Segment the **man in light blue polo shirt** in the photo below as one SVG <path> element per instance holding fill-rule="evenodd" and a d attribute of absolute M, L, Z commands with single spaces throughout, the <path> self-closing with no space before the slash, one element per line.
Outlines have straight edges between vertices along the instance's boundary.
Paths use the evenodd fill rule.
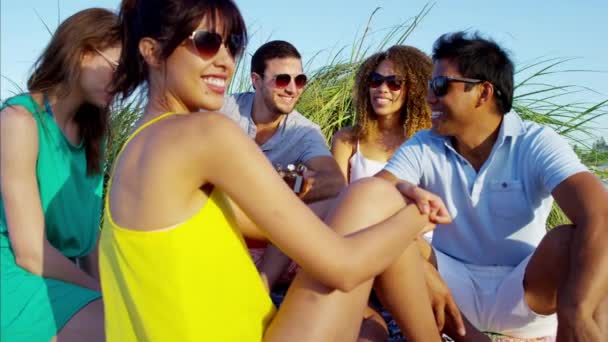
<path fill-rule="evenodd" d="M 607 318 L 608 284 L 608 196 L 599 179 L 587 170 L 564 139 L 548 127 L 524 121 L 511 109 L 513 94 L 513 65 L 505 51 L 492 41 L 458 32 L 441 36 L 434 45 L 433 58 L 435 65 L 427 99 L 433 113 L 431 130 L 419 132 L 401 147 L 378 176 L 386 179 L 411 183 L 440 196 L 452 216 L 454 222 L 435 228 L 432 250 L 424 241 L 419 242 L 423 256 L 428 259 L 426 274 L 438 322 L 441 326 L 446 317 L 446 330 L 459 340 L 483 339 L 481 332 L 493 332 L 523 338 L 558 335 L 564 341 L 589 339 L 595 341 L 608 334 Z M 554 198 L 574 224 L 558 227 L 547 233 L 545 226 Z M 453 300 L 466 318 L 467 337 L 456 336 L 449 304 Z M 440 291 L 446 284 L 450 291 Z"/>

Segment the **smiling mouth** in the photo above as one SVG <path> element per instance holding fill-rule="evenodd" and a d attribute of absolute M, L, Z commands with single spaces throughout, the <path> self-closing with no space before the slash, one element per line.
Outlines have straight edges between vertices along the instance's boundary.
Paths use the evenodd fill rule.
<path fill-rule="evenodd" d="M 284 102 L 293 102 L 295 99 L 295 97 L 291 96 L 285 96 L 279 95 L 279 99 L 283 101 Z"/>
<path fill-rule="evenodd" d="M 225 87 L 226 85 L 226 80 L 225 78 L 211 77 L 204 77 L 202 78 L 205 83 L 216 87 Z"/>
<path fill-rule="evenodd" d="M 445 114 L 442 112 L 433 111 L 431 114 L 431 119 L 436 119 L 441 117 Z"/>
<path fill-rule="evenodd" d="M 391 100 L 387 98 L 377 97 L 375 99 L 374 97 L 374 102 L 375 102 L 379 104 L 388 104 L 392 101 Z"/>

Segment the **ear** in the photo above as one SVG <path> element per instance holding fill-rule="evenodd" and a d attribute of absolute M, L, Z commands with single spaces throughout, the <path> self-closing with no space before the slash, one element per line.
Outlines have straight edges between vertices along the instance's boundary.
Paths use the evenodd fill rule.
<path fill-rule="evenodd" d="M 478 107 L 489 104 L 492 100 L 494 97 L 494 86 L 489 82 L 484 82 L 480 84 L 479 85 L 479 95 L 477 103 L 477 107 Z"/>
<path fill-rule="evenodd" d="M 141 55 L 146 63 L 150 66 L 155 67 L 159 67 L 161 64 L 160 52 L 160 48 L 159 43 L 155 40 L 148 37 L 143 37 L 139 42 L 138 48 Z"/>
<path fill-rule="evenodd" d="M 82 66 L 86 64 L 93 59 L 94 55 L 95 54 L 91 51 L 87 49 L 86 49 L 81 53 L 80 58 L 80 65 Z"/>
<path fill-rule="evenodd" d="M 252 72 L 251 75 L 251 79 L 253 88 L 256 89 L 260 89 L 262 86 L 263 79 L 262 78 L 260 75 L 254 72 Z"/>

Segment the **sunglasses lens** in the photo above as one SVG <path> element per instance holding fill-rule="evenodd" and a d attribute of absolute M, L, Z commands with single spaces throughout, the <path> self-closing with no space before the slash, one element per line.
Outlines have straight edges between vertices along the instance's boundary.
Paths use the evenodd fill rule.
<path fill-rule="evenodd" d="M 231 55 L 235 58 L 239 56 L 240 56 L 243 51 L 244 47 L 244 41 L 245 41 L 242 36 L 235 34 L 230 34 L 230 37 L 228 41 L 228 48 L 230 52 Z"/>
<path fill-rule="evenodd" d="M 381 86 L 384 81 L 384 77 L 381 75 L 373 72 L 370 78 L 370 87 L 373 88 L 377 88 Z"/>
<path fill-rule="evenodd" d="M 431 81 L 431 88 L 435 95 L 439 97 L 441 97 L 447 94 L 448 86 L 448 81 L 447 77 L 443 76 L 438 76 Z"/>
<path fill-rule="evenodd" d="M 200 56 L 205 59 L 208 59 L 214 56 L 219 50 L 222 43 L 222 37 L 218 33 L 203 31 L 198 31 L 194 34 L 193 41 L 196 49 Z"/>
<path fill-rule="evenodd" d="M 276 87 L 281 88 L 287 87 L 291 81 L 291 76 L 287 74 L 279 74 L 275 76 L 275 83 Z"/>
<path fill-rule="evenodd" d="M 401 89 L 401 86 L 402 82 L 394 77 L 395 76 L 390 76 L 386 78 L 386 83 L 388 87 L 391 91 L 397 91 Z"/>
<path fill-rule="evenodd" d="M 382 84 L 386 82 L 388 88 L 392 91 L 397 91 L 401 89 L 402 81 L 397 79 L 395 75 L 387 76 L 383 76 L 376 73 L 372 73 L 370 80 L 370 88 L 379 88 Z"/>
<path fill-rule="evenodd" d="M 302 88 L 306 85 L 307 81 L 307 79 L 306 75 L 302 74 L 301 74 L 295 77 L 295 84 L 298 89 Z"/>

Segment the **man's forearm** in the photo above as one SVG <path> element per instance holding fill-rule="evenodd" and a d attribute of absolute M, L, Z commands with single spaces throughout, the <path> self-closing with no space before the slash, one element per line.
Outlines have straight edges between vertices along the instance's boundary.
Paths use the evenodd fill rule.
<path fill-rule="evenodd" d="M 312 187 L 306 194 L 302 199 L 304 202 L 309 203 L 330 198 L 337 196 L 340 191 L 346 186 L 345 181 L 340 172 L 339 176 L 334 173 L 320 172 L 320 171 L 316 173 L 314 182 Z"/>
<path fill-rule="evenodd" d="M 608 219 L 604 216 L 600 216 L 578 223 L 573 240 L 570 246 L 570 256 L 569 271 L 560 291 L 558 301 L 558 312 L 570 311 L 587 312 L 593 313 L 608 293 L 608 248 Z"/>

